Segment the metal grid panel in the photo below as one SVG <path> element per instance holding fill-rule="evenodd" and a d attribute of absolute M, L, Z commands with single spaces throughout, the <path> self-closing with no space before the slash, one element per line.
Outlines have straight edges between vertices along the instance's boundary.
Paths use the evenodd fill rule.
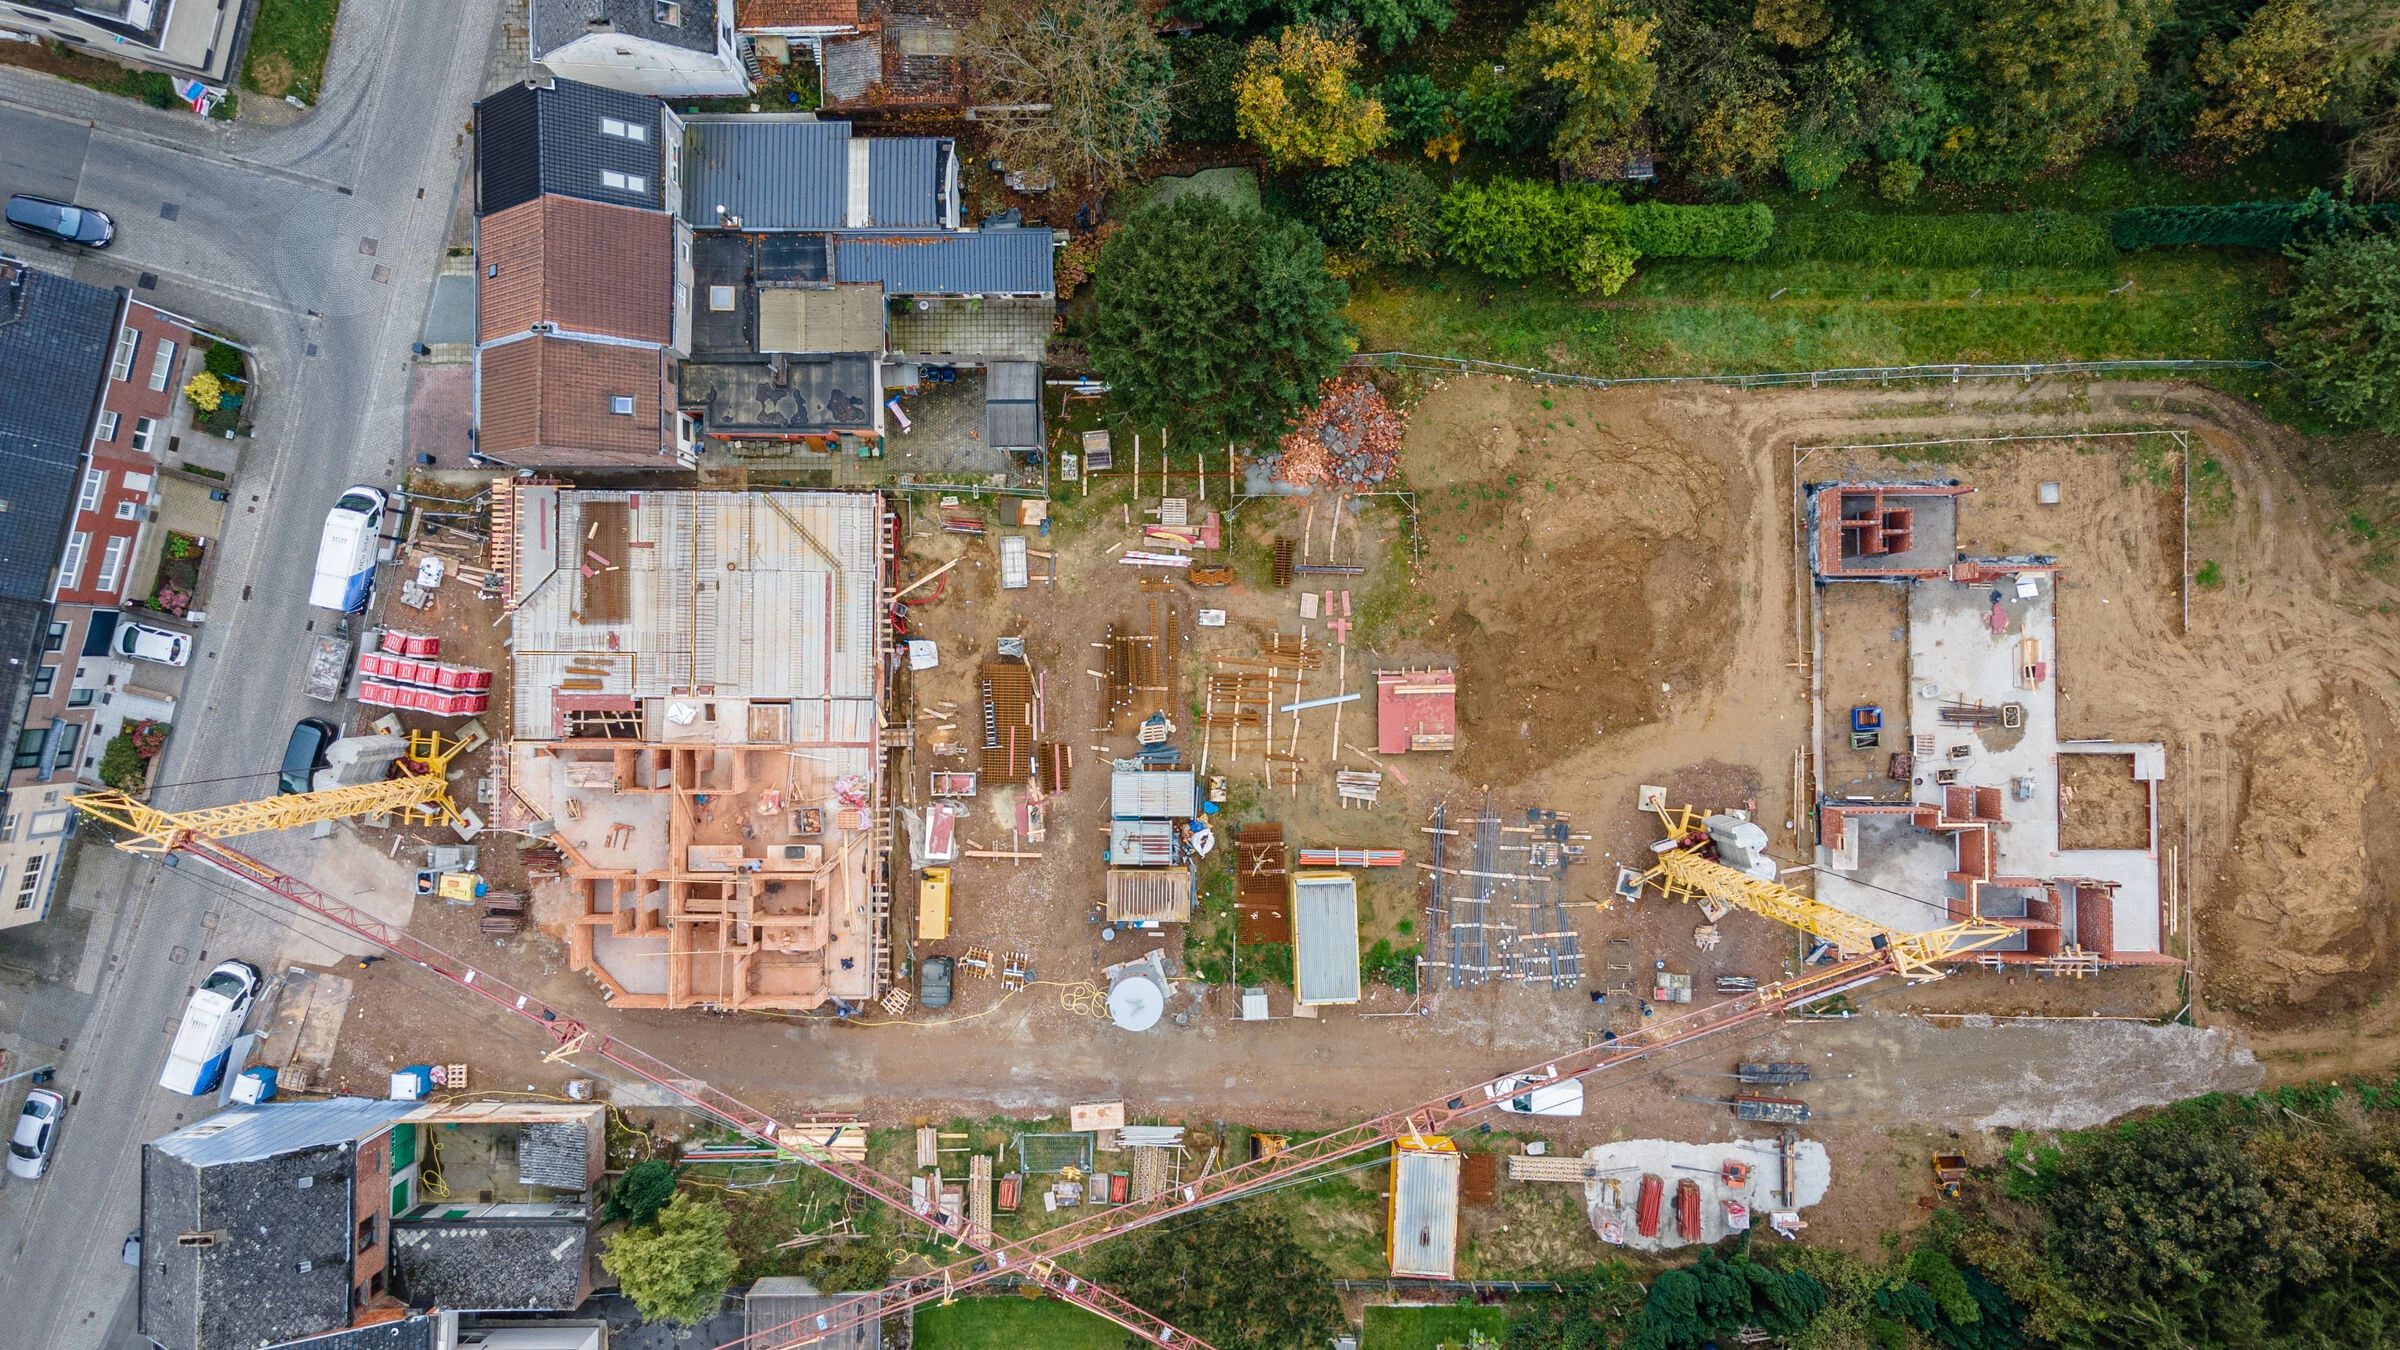
<path fill-rule="evenodd" d="M 1053 1174 L 1062 1172 L 1072 1165 L 1087 1174 L 1092 1171 L 1094 1139 L 1090 1133 L 1071 1134 L 1024 1134 L 1017 1137 L 1020 1170 L 1030 1174 Z"/>

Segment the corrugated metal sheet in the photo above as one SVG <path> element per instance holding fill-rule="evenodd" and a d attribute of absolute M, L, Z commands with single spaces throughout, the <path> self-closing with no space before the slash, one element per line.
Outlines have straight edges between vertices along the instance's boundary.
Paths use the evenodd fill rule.
<path fill-rule="evenodd" d="M 948 142 L 934 138 L 878 138 L 868 139 L 869 159 L 868 226 L 875 228 L 931 228 L 941 226 L 941 164 Z"/>
<path fill-rule="evenodd" d="M 1292 875 L 1292 921 L 1298 1002 L 1311 1005 L 1355 1003 L 1360 998 L 1359 951 L 1355 878 L 1346 873 L 1304 872 Z"/>
<path fill-rule="evenodd" d="M 1182 819 L 1191 817 L 1198 810 L 1194 775 L 1191 771 L 1153 772 L 1112 770 L 1112 816 L 1121 819 Z"/>
<path fill-rule="evenodd" d="M 1051 294 L 1054 286 L 1052 231 L 1029 227 L 950 233 L 931 231 L 890 232 L 842 237 L 837 242 L 834 276 L 841 281 L 880 281 L 888 292 L 907 294 Z"/>
<path fill-rule="evenodd" d="M 1107 917 L 1112 921 L 1188 922 L 1191 916 L 1192 890 L 1190 872 L 1180 869 L 1164 869 L 1152 871 L 1111 869 L 1107 878 Z"/>
<path fill-rule="evenodd" d="M 1174 824 L 1168 820 L 1119 819 L 1111 822 L 1108 860 L 1117 867 L 1166 867 L 1174 862 Z"/>
<path fill-rule="evenodd" d="M 418 1109 L 420 1103 L 339 1096 L 330 1100 L 231 1107 L 154 1142 L 154 1146 L 164 1153 L 200 1167 L 255 1161 L 371 1135 L 391 1122 Z"/>
<path fill-rule="evenodd" d="M 686 127 L 684 165 L 684 219 L 698 228 L 714 228 L 719 222 L 718 208 L 740 219 L 742 230 L 836 229 L 844 224 L 847 198 L 849 123 L 778 117 L 693 118 Z"/>
<path fill-rule="evenodd" d="M 1389 1253 L 1393 1276 L 1449 1280 L 1455 1275 L 1460 1155 L 1454 1152 L 1412 1149 L 1405 1140 L 1395 1144 L 1390 1212 Z"/>

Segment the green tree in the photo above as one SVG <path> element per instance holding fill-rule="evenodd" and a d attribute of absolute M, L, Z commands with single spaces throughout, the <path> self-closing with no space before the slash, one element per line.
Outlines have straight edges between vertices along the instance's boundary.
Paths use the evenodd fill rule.
<path fill-rule="evenodd" d="M 677 1168 L 667 1160 L 653 1158 L 633 1165 L 612 1190 L 604 1210 L 604 1219 L 628 1221 L 636 1227 L 650 1224 L 675 1195 Z"/>
<path fill-rule="evenodd" d="M 1197 34 L 1166 40 L 1176 77 L 1170 93 L 1170 138 L 1176 142 L 1221 143 L 1239 139 L 1235 119 L 1236 87 L 1245 62 L 1242 44 L 1214 34 Z"/>
<path fill-rule="evenodd" d="M 1242 136 L 1257 145 L 1271 166 L 1340 165 L 1367 155 L 1387 137 L 1383 106 L 1352 80 L 1360 57 L 1353 35 L 1321 26 L 1292 25 L 1273 39 L 1258 37 L 1248 46 L 1244 69 L 1236 88 L 1236 124 Z"/>
<path fill-rule="evenodd" d="M 1728 1263 L 1710 1253 L 1685 1268 L 1663 1272 L 1652 1286 L 1626 1344 L 1633 1350 L 1695 1350 L 1712 1341 L 1730 1341 L 1743 1325 L 1756 1325 L 1784 1338 L 1801 1333 L 1825 1306 L 1826 1290 L 1812 1276 L 1800 1271 L 1775 1270 L 1740 1257 Z"/>
<path fill-rule="evenodd" d="M 1449 0 L 1182 0 L 1173 11 L 1184 17 L 1234 30 L 1277 17 L 1291 23 L 1319 22 L 1336 25 L 1356 25 L 1374 41 L 1379 51 L 1387 53 L 1416 41 L 1421 34 L 1445 30 L 1455 18 Z"/>
<path fill-rule="evenodd" d="M 1091 362 L 1135 420 L 1191 432 L 1202 443 L 1269 442 L 1283 431 L 1356 346 L 1356 330 L 1341 314 L 1348 289 L 1326 271 L 1322 242 L 1304 226 L 1194 193 L 1136 215 L 1110 239 L 1100 256 L 1087 342 Z"/>
<path fill-rule="evenodd" d="M 2278 360 L 2298 377 L 2329 414 L 2347 423 L 2400 434 L 2400 235 L 2390 231 L 2356 231 L 2335 236 L 2298 255 L 2299 282 L 2285 319 L 2275 330 Z"/>
<path fill-rule="evenodd" d="M 720 1205 L 680 1194 L 658 1214 L 655 1227 L 626 1229 L 608 1238 L 600 1261 L 647 1320 L 692 1324 L 711 1316 L 721 1305 L 738 1263 L 727 1235 L 728 1215 Z"/>
<path fill-rule="evenodd" d="M 2143 67 L 2143 52 L 2168 0 L 1980 0 L 1958 47 L 1971 79 L 1975 106 L 1970 122 L 1953 130 L 1944 145 L 1963 176 L 1973 181 L 1994 181 L 2077 160 L 2113 115 L 2133 105 Z"/>
<path fill-rule="evenodd" d="M 993 113 L 987 120 L 993 148 L 1010 164 L 1045 166 L 1061 180 L 1100 187 L 1119 183 L 1136 162 L 1165 144 L 1170 118 L 1173 68 L 1141 0 L 990 0 L 964 40 L 965 67 L 977 103 L 996 109 L 1026 109 Z"/>
<path fill-rule="evenodd" d="M 1092 1275 L 1129 1301 L 1227 1350 L 1317 1350 L 1347 1326 L 1324 1264 L 1294 1237 L 1289 1221 L 1273 1210 L 1242 1206 L 1207 1209 L 1198 1220 L 1151 1227 L 1102 1249 Z"/>
<path fill-rule="evenodd" d="M 1552 155 L 1563 163 L 1585 163 L 1597 158 L 1608 143 L 1628 133 L 1651 99 L 1657 76 L 1652 59 L 1659 19 L 1641 15 L 1628 0 L 1551 0 L 1510 40 L 1508 66 L 1547 83 L 1561 101 L 1562 111 L 1552 142 Z"/>
<path fill-rule="evenodd" d="M 1382 266 L 1428 262 L 1439 248 L 1440 193 L 1424 172 L 1408 164 L 1369 159 L 1311 174 L 1301 190 L 1305 217 L 1328 245 Z"/>

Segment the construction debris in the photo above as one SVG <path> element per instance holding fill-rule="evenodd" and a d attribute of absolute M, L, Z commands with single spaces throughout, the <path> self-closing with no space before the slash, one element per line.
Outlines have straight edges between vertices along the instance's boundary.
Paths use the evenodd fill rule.
<path fill-rule="evenodd" d="M 1394 474 L 1404 423 L 1390 408 L 1379 388 L 1362 381 L 1335 379 L 1321 387 L 1318 401 L 1295 429 L 1282 438 L 1279 454 L 1263 459 L 1275 480 L 1303 486 L 1334 485 L 1365 486 L 1381 483 Z"/>

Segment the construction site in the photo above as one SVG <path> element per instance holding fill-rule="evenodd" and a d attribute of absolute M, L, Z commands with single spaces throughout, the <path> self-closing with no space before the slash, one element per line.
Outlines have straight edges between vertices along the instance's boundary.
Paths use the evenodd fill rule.
<path fill-rule="evenodd" d="M 1462 377 L 1361 384 L 1269 455 L 1175 445 L 1051 394 L 1043 490 L 891 482 L 876 490 L 789 489 L 732 472 L 661 490 L 486 479 L 489 541 L 426 602 L 386 616 L 500 672 L 466 749 L 400 752 L 477 801 L 360 823 L 362 869 L 474 841 L 468 900 L 349 928 L 415 962 L 350 973 L 338 1005 L 376 1008 L 321 1048 L 323 1082 L 368 1081 L 441 1045 L 551 1092 L 577 1081 L 681 1124 L 686 1160 L 824 1171 L 942 1239 L 892 1285 L 822 1315 L 860 1325 L 1203 1204 L 1378 1160 L 1306 1210 L 1345 1279 L 1481 1280 L 1760 1232 L 1862 1249 L 1918 1221 L 1949 1157 L 1989 1163 L 2012 1130 L 2076 1129 L 2184 1095 L 2252 1087 L 2288 1066 L 2389 1067 L 2400 846 L 2368 825 L 2391 812 L 2400 639 L 2351 615 L 2392 598 L 2311 526 L 2265 425 L 2216 396 L 2097 384 L 2061 390 L 1594 390 Z M 264 819 L 146 819 L 116 819 L 235 870 L 241 856 L 206 842 Z M 1156 1343 L 1191 1343 L 1045 1263 L 1044 1286 Z M 408 806 L 380 787 L 315 819 Z M 320 910 L 339 902 L 252 869 L 246 876 Z M 522 923 L 473 899 L 522 894 Z"/>

